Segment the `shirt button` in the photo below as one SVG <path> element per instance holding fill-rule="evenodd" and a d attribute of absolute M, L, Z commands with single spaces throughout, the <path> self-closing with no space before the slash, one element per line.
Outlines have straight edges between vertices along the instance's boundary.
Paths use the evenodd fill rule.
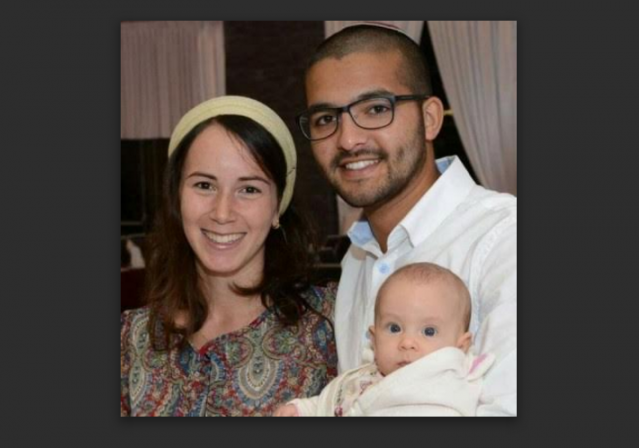
<path fill-rule="evenodd" d="M 390 267 L 388 264 L 384 263 L 383 263 L 379 266 L 379 269 L 380 273 L 384 274 L 388 274 L 390 271 Z"/>

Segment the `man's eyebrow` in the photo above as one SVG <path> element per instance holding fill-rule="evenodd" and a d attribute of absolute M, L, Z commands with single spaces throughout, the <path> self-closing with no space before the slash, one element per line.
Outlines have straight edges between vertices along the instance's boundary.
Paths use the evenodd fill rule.
<path fill-rule="evenodd" d="M 363 100 L 379 97 L 392 96 L 395 94 L 385 89 L 375 89 L 377 90 L 368 91 L 356 96 L 349 104 Z M 314 112 L 318 110 L 327 109 L 333 109 L 343 107 L 343 105 L 337 105 L 333 103 L 324 102 L 322 103 L 316 103 L 310 106 L 307 110 L 307 112 Z"/>

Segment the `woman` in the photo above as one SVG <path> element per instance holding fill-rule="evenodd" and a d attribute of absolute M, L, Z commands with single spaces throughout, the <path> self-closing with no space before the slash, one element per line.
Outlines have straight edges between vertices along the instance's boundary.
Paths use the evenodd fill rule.
<path fill-rule="evenodd" d="M 290 203 L 295 179 L 296 154 L 292 138 L 284 122 L 269 107 L 248 98 L 228 96 L 210 100 L 195 107 L 182 118 L 171 136 L 163 207 L 150 240 L 147 272 L 146 307 L 122 313 L 121 326 L 121 415 L 146 416 L 215 416 L 270 415 L 279 404 L 294 398 L 316 395 L 336 375 L 336 356 L 332 326 L 326 317 L 333 314 L 334 290 L 309 287 L 305 279 L 311 264 L 308 238 L 303 221 Z"/>

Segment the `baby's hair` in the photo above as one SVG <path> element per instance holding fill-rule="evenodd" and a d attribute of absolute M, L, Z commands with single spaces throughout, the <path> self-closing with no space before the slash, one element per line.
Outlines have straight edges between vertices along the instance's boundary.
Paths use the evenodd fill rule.
<path fill-rule="evenodd" d="M 401 277 L 412 282 L 423 284 L 439 281 L 445 282 L 455 289 L 460 296 L 463 308 L 463 321 L 465 331 L 468 331 L 470 322 L 471 312 L 471 300 L 469 291 L 465 284 L 461 278 L 448 269 L 433 263 L 425 262 L 419 262 L 406 265 L 394 272 L 382 285 L 378 293 L 375 308 L 375 314 L 378 315 L 379 299 L 384 289 L 392 280 Z"/>

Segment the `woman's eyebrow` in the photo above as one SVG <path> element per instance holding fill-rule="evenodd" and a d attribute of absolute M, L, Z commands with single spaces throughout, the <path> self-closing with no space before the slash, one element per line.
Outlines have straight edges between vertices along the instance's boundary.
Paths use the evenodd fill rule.
<path fill-rule="evenodd" d="M 270 184 L 270 182 L 266 179 L 262 177 L 258 176 L 249 176 L 245 177 L 241 177 L 237 180 L 244 181 L 259 181 L 263 182 L 267 184 Z"/>
<path fill-rule="evenodd" d="M 259 176 L 243 176 L 236 179 L 241 182 L 250 181 L 259 181 L 270 185 L 270 181 L 263 177 Z M 187 175 L 186 179 L 193 177 L 202 177 L 213 180 L 217 181 L 219 179 L 214 175 L 202 172 L 197 171 Z"/>
<path fill-rule="evenodd" d="M 206 173 L 197 171 L 196 172 L 190 173 L 190 174 L 186 176 L 186 178 L 195 177 L 204 177 L 213 180 L 217 180 L 217 177 L 211 174 Z"/>

